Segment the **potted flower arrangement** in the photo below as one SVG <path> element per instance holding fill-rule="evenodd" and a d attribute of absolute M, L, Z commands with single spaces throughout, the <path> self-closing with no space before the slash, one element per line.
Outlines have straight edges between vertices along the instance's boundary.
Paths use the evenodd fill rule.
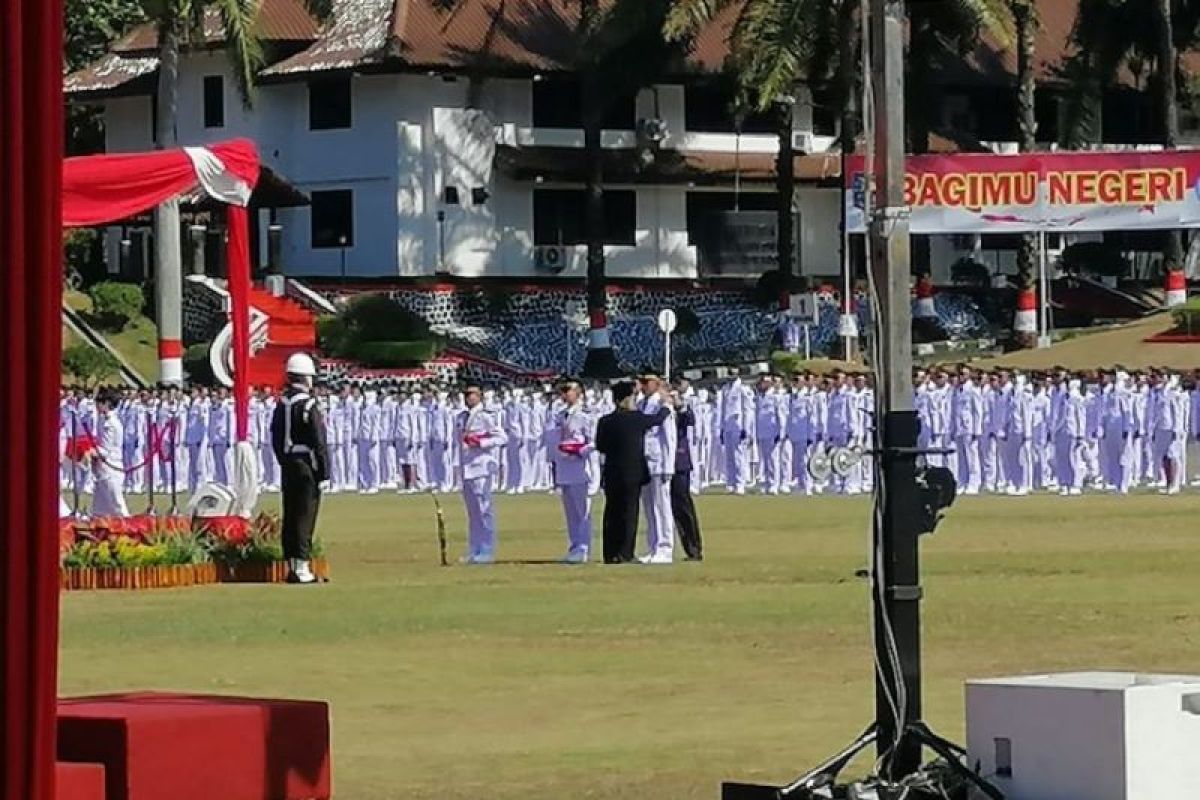
<path fill-rule="evenodd" d="M 288 572 L 282 558 L 280 521 L 277 516 L 262 514 L 233 535 L 225 528 L 216 531 L 202 524 L 191 525 L 187 520 L 162 523 L 140 521 L 82 526 L 60 531 L 62 589 L 135 589 L 176 587 L 225 582 L 283 582 Z M 328 564 L 319 545 L 315 543 L 314 568 L 321 577 L 328 577 Z"/>

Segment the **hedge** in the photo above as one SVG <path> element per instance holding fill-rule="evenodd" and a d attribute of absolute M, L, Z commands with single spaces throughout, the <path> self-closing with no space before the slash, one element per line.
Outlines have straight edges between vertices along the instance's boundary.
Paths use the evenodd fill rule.
<path fill-rule="evenodd" d="M 403 368 L 420 366 L 437 355 L 441 349 L 440 342 L 429 340 L 420 341 L 380 341 L 359 343 L 353 350 L 352 357 L 367 367 L 378 368 Z"/>
<path fill-rule="evenodd" d="M 118 332 L 124 329 L 130 321 L 142 314 L 145 305 L 141 288 L 137 285 L 106 281 L 92 286 L 88 293 L 92 303 L 92 317 L 103 328 Z"/>

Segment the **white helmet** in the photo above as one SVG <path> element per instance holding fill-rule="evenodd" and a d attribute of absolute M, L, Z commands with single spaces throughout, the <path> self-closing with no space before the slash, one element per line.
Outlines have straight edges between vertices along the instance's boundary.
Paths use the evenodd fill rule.
<path fill-rule="evenodd" d="M 312 357 L 307 354 L 302 352 L 291 354 L 286 363 L 285 372 L 289 375 L 308 377 L 315 377 L 317 373 L 316 365 Z"/>

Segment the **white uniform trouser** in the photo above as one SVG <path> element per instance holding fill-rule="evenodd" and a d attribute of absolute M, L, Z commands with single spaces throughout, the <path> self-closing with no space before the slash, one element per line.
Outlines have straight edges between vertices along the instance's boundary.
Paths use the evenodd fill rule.
<path fill-rule="evenodd" d="M 124 489 L 135 493 L 141 493 L 144 489 L 149 465 L 142 465 L 145 458 L 143 445 L 139 442 L 125 444 L 123 449 L 124 463 L 136 467 L 125 474 Z"/>
<path fill-rule="evenodd" d="M 194 493 L 200 485 L 206 483 L 210 478 L 208 467 L 207 450 L 202 443 L 187 443 L 188 456 L 188 490 Z"/>
<path fill-rule="evenodd" d="M 494 557 L 496 545 L 496 529 L 492 498 L 492 486 L 493 478 L 490 474 L 485 476 L 463 480 L 463 495 L 468 523 L 468 557 Z"/>
<path fill-rule="evenodd" d="M 100 466 L 95 477 L 92 507 L 92 516 L 105 517 L 129 517 L 129 512 L 124 498 L 122 485 L 124 478 L 123 472 L 107 466 Z"/>
<path fill-rule="evenodd" d="M 761 465 L 761 484 L 764 491 L 779 493 L 782 483 L 781 461 L 782 453 L 780 443 L 776 437 L 770 438 L 759 438 L 758 442 Z"/>
<path fill-rule="evenodd" d="M 342 491 L 352 491 L 356 488 L 358 476 L 357 444 L 351 439 L 347 439 L 339 446 L 342 453 L 343 471 L 343 481 L 341 487 Z"/>
<path fill-rule="evenodd" d="M 340 491 L 345 487 L 345 466 L 344 449 L 340 442 L 330 442 L 328 446 L 330 462 L 329 467 L 330 475 L 329 475 L 331 490 Z"/>
<path fill-rule="evenodd" d="M 1167 485 L 1167 489 L 1179 489 L 1182 483 L 1186 469 L 1183 457 L 1184 448 L 1182 439 L 1174 435 L 1172 431 L 1166 430 L 1155 430 L 1153 445 L 1155 473 L 1165 483 L 1167 479 L 1164 463 L 1168 461 L 1172 464 L 1172 473 L 1170 481 Z"/>
<path fill-rule="evenodd" d="M 262 464 L 263 480 L 264 484 L 269 487 L 278 487 L 280 484 L 280 466 L 270 443 L 260 443 L 259 450 Z"/>
<path fill-rule="evenodd" d="M 592 534 L 591 503 L 588 484 L 582 483 L 559 487 L 566 524 L 569 554 L 580 554 L 586 556 L 590 551 Z"/>
<path fill-rule="evenodd" d="M 740 431 L 734 430 L 724 432 L 724 442 L 726 485 L 731 489 L 743 491 L 750 477 L 750 452 L 749 442 L 741 439 Z"/>
<path fill-rule="evenodd" d="M 224 444 L 213 444 L 211 447 L 213 470 L 213 480 L 217 483 L 228 486 L 229 482 L 228 474 L 229 470 L 228 455 L 228 445 Z"/>
<path fill-rule="evenodd" d="M 1031 442 L 1021 436 L 1013 435 L 1001 443 L 1005 448 L 1007 456 L 1007 475 L 1010 486 L 1017 491 L 1025 493 L 1032 491 L 1033 485 L 1033 456 Z"/>
<path fill-rule="evenodd" d="M 379 458 L 379 441 L 368 440 L 358 442 L 358 487 L 360 491 L 378 490 Z"/>
<path fill-rule="evenodd" d="M 518 488 L 532 490 L 540 488 L 541 464 L 538 458 L 537 440 L 531 439 L 525 439 L 521 446 L 521 469 L 522 483 Z"/>
<path fill-rule="evenodd" d="M 650 482 L 642 488 L 642 498 L 643 512 L 647 520 L 648 555 L 667 561 L 673 557 L 674 537 L 674 522 L 670 498 L 670 490 L 671 476 L 654 475 L 650 477 Z"/>
<path fill-rule="evenodd" d="M 522 439 L 510 438 L 506 446 L 506 463 L 507 467 L 505 488 L 509 491 L 515 491 L 523 489 L 523 472 Z"/>
<path fill-rule="evenodd" d="M 972 435 L 967 434 L 957 436 L 956 441 L 958 476 L 959 487 L 968 492 L 978 493 L 982 478 L 980 456 L 980 447 L 979 438 Z"/>
<path fill-rule="evenodd" d="M 1099 456 L 1101 477 L 1106 484 L 1121 492 L 1127 492 L 1129 487 L 1128 478 L 1129 469 L 1127 441 L 1120 423 L 1105 429 L 1099 444 L 1100 452 Z"/>
<path fill-rule="evenodd" d="M 385 439 L 379 443 L 380 454 L 379 459 L 380 466 L 379 477 L 379 484 L 384 488 L 396 488 L 398 481 L 397 472 L 396 445 L 395 440 Z"/>
<path fill-rule="evenodd" d="M 1059 486 L 1065 489 L 1081 489 L 1083 484 L 1086 470 L 1086 462 L 1083 451 L 1085 446 L 1082 440 L 1077 441 L 1068 434 L 1058 434 L 1055 439 L 1055 460 Z"/>

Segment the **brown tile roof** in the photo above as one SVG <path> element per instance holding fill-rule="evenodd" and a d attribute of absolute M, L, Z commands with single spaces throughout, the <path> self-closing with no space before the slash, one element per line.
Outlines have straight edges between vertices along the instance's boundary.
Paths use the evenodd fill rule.
<path fill-rule="evenodd" d="M 572 70 L 576 53 L 576 30 L 579 20 L 579 0 L 363 0 L 343 0 L 344 7 L 370 7 L 371 31 L 386 20 L 389 26 L 385 43 L 373 36 L 370 48 L 361 48 L 335 25 L 323 32 L 319 41 L 308 49 L 264 71 L 264 75 L 283 75 L 323 69 L 343 68 L 343 59 L 336 68 L 324 51 L 356 55 L 364 66 L 390 60 L 409 68 L 461 69 L 484 66 L 500 71 Z M 735 5 L 723 12 L 718 22 L 700 34 L 689 62 L 699 70 L 714 71 L 721 68 L 727 54 L 726 40 L 738 12 Z M 614 0 L 601 0 L 602 9 Z"/>
<path fill-rule="evenodd" d="M 333 19 L 323 28 L 314 44 L 297 54 L 261 71 L 263 76 L 281 76 L 290 74 L 355 68 L 382 62 L 389 50 L 391 25 L 395 4 L 404 0 L 335 0 Z"/>
<path fill-rule="evenodd" d="M 159 58 L 152 56 L 138 56 L 109 53 L 86 67 L 64 77 L 64 93 L 73 99 L 83 99 L 96 98 L 113 94 L 132 83 L 156 73 L 159 65 Z M 151 85 L 146 91 L 153 90 Z"/>
<path fill-rule="evenodd" d="M 256 30 L 260 38 L 266 41 L 292 41 L 296 42 L 311 41 L 317 37 L 319 26 L 306 10 L 303 0 L 262 0 Z M 157 49 L 158 36 L 154 24 L 148 23 L 136 27 L 114 44 L 112 50 L 118 53 L 140 52 Z M 219 43 L 223 38 L 223 30 L 218 12 L 213 8 L 207 8 L 205 18 L 205 37 L 208 44 Z"/>

